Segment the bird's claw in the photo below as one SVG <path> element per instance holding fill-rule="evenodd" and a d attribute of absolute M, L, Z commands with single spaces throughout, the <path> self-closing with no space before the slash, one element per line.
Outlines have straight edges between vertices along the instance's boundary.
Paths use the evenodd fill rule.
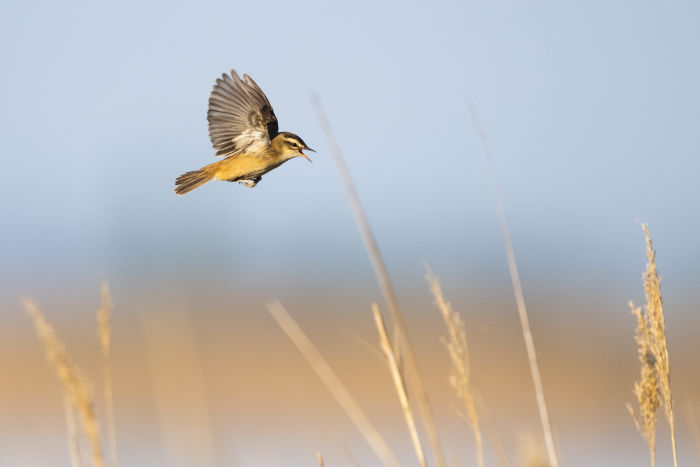
<path fill-rule="evenodd" d="M 262 177 L 257 177 L 252 179 L 238 180 L 239 183 L 247 187 L 251 188 L 255 187 L 257 183 L 261 180 Z"/>

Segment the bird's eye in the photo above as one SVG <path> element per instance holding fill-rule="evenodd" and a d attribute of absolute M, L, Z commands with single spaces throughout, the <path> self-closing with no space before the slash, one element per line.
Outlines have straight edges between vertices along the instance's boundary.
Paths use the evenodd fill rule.
<path fill-rule="evenodd" d="M 293 148 L 297 148 L 298 146 L 296 142 L 290 142 L 290 146 Z"/>

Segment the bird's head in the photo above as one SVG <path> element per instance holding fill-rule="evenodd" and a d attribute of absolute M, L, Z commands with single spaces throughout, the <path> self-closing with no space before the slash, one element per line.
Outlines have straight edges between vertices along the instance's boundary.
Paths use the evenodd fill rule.
<path fill-rule="evenodd" d="M 273 145 L 277 146 L 277 149 L 285 159 L 290 159 L 294 157 L 304 157 L 311 163 L 311 159 L 302 151 L 305 150 L 315 152 L 313 149 L 309 148 L 303 140 L 298 136 L 292 133 L 287 132 L 283 132 L 274 137 Z"/>

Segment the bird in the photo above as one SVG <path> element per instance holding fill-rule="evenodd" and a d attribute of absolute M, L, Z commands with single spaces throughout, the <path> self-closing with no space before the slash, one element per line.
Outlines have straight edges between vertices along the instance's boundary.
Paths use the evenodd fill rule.
<path fill-rule="evenodd" d="M 217 156 L 224 156 L 223 160 L 207 165 L 198 170 L 190 171 L 179 176 L 175 182 L 175 194 L 182 195 L 189 192 L 213 179 L 239 183 L 252 189 L 261 181 L 262 176 L 290 159 L 302 157 L 312 162 L 303 150 L 315 152 L 298 135 L 288 132 L 279 132 L 278 120 L 268 99 L 252 78 L 244 73 L 242 80 L 233 68 L 229 74 L 223 73 L 221 78 L 217 79 L 209 98 L 207 115 L 210 139 Z"/>

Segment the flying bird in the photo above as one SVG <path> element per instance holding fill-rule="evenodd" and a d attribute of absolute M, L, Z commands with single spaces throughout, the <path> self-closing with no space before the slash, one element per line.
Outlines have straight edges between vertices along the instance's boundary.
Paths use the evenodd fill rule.
<path fill-rule="evenodd" d="M 187 193 L 213 179 L 239 183 L 252 188 L 261 180 L 263 175 L 295 157 L 303 157 L 312 162 L 303 150 L 315 151 L 307 146 L 299 136 L 289 132 L 279 132 L 277 119 L 269 101 L 257 84 L 245 73 L 242 80 L 235 71 L 231 69 L 230 76 L 224 73 L 221 78 L 217 79 L 210 96 L 207 117 L 209 124 L 209 135 L 217 156 L 224 156 L 223 160 L 212 163 L 198 170 L 186 172 L 175 180 L 175 193 L 179 195 Z"/>

